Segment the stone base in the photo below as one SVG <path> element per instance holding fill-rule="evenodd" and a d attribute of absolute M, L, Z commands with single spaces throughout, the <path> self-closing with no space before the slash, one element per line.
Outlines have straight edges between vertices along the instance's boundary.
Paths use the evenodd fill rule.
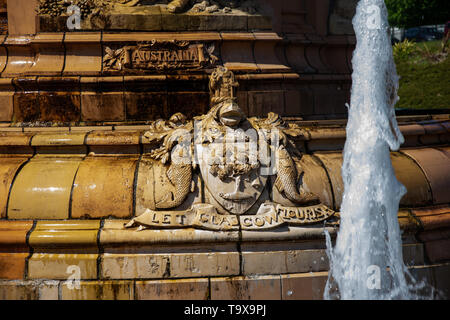
<path fill-rule="evenodd" d="M 170 280 L 106 280 L 80 281 L 78 285 L 63 281 L 45 280 L 34 281 L 26 280 L 0 280 L 0 300 L 322 300 L 324 288 L 328 277 L 328 272 L 308 272 L 292 274 L 226 277 L 193 278 Z M 426 297 L 437 299 L 447 299 L 450 295 L 450 264 L 424 265 L 410 268 L 410 272 L 419 280 L 423 280 L 437 290 L 433 294 L 428 290 L 418 292 Z"/>

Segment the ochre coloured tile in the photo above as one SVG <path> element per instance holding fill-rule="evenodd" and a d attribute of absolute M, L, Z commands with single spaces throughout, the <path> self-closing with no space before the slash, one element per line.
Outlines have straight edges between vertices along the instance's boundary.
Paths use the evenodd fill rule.
<path fill-rule="evenodd" d="M 97 279 L 97 264 L 98 254 L 87 253 L 65 253 L 61 252 L 59 253 L 35 253 L 29 258 L 27 274 L 29 279 L 49 279 L 68 280 L 71 275 L 78 275 L 78 269 L 79 273 L 80 279 Z"/>
<path fill-rule="evenodd" d="M 0 104 L 2 107 L 0 110 L 0 121 L 4 121 L 8 122 L 12 121 L 12 118 L 14 109 L 13 104 L 14 106 L 14 93 L 15 92 L 12 91 L 8 92 L 1 92 L 0 95 Z"/>
<path fill-rule="evenodd" d="M 89 251 L 97 252 L 97 238 L 100 225 L 100 220 L 71 220 L 57 221 L 38 221 L 33 231 L 29 237 L 29 243 L 35 252 L 46 252 L 46 249 L 67 248 L 72 250 L 81 249 L 83 253 L 87 253 Z"/>
<path fill-rule="evenodd" d="M 344 191 L 344 187 L 341 174 L 341 171 L 343 159 L 342 153 L 315 153 L 314 155 L 320 159 L 324 166 L 328 174 L 332 187 L 333 191 L 334 199 L 335 210 L 339 210 L 342 202 L 342 198 Z"/>
<path fill-rule="evenodd" d="M 198 279 L 190 279 L 168 280 L 140 281 L 136 281 L 135 288 L 136 291 L 135 295 L 137 300 L 205 300 L 208 298 L 209 284 L 208 285 L 209 280 L 204 278 Z"/>
<path fill-rule="evenodd" d="M 40 92 L 38 99 L 39 110 L 40 114 L 39 119 L 45 122 L 77 122 L 81 120 L 81 99 L 79 93 L 67 92 Z"/>
<path fill-rule="evenodd" d="M 310 271 L 315 272 L 328 270 L 329 264 L 325 249 L 311 250 L 296 250 L 274 251 L 268 249 L 263 251 L 251 251 L 243 248 L 242 253 L 242 271 L 244 275 L 276 274 L 308 272 Z"/>
<path fill-rule="evenodd" d="M 81 160 L 74 158 L 52 157 L 36 156 L 24 166 L 17 176 L 11 190 L 8 208 L 8 217 L 12 219 L 67 219 L 69 216 L 69 205 L 72 186 L 76 172 Z"/>
<path fill-rule="evenodd" d="M 404 206 L 421 206 L 429 204 L 432 202 L 431 191 L 425 176 L 419 166 L 411 159 L 397 152 L 391 153 L 392 164 L 394 168 L 397 179 L 407 188 L 407 194 L 401 199 L 400 204 Z"/>
<path fill-rule="evenodd" d="M 281 286 L 280 275 L 276 276 L 258 276 L 250 278 L 245 277 L 223 278 L 211 278 L 211 300 L 281 300 Z"/>
<path fill-rule="evenodd" d="M 0 218 L 6 217 L 6 207 L 11 186 L 13 180 L 16 173 L 20 166 L 28 160 L 28 158 L 19 157 L 19 158 L 9 158 L 0 158 Z"/>
<path fill-rule="evenodd" d="M 25 263 L 26 259 L 29 255 L 29 248 L 26 243 L 27 234 L 33 225 L 33 221 L 20 221 L 0 220 L 0 279 L 24 279 Z"/>
<path fill-rule="evenodd" d="M 81 96 L 81 117 L 82 121 L 121 121 L 125 120 L 125 102 L 123 93 L 111 92 L 100 93 L 92 94 L 83 93 Z"/>
<path fill-rule="evenodd" d="M 51 133 L 38 133 L 33 136 L 31 143 L 32 146 L 70 146 L 83 145 L 86 133 L 82 132 L 67 132 L 55 133 L 49 132 Z"/>
<path fill-rule="evenodd" d="M 74 184 L 72 196 L 72 218 L 90 217 L 93 218 L 113 216 L 114 217 L 130 217 L 133 212 L 133 187 L 137 161 L 137 157 L 89 157 L 81 163 Z"/>
<path fill-rule="evenodd" d="M 282 291 L 282 300 L 323 300 L 323 296 L 324 290 L 328 277 L 328 272 L 319 272 L 315 273 L 308 273 L 281 275 Z"/>
<path fill-rule="evenodd" d="M 217 276 L 230 276 L 239 274 L 239 252 L 196 252 L 194 253 L 172 253 L 150 254 L 117 254 L 103 253 L 101 264 L 101 273 L 103 278 L 110 279 L 126 279 L 133 278 L 142 279 L 155 278 L 153 279 L 169 277 L 174 278 Z"/>
<path fill-rule="evenodd" d="M 64 71 L 64 74 L 91 75 L 99 74 L 102 69 L 102 57 L 101 38 L 101 34 L 97 32 L 87 33 L 67 33 L 64 41 L 66 49 L 66 59 Z"/>
<path fill-rule="evenodd" d="M 132 281 L 80 281 L 79 286 L 71 284 L 70 288 L 67 283 L 63 283 L 61 287 L 61 299 L 64 300 L 133 300 L 134 296 L 134 289 Z"/>
<path fill-rule="evenodd" d="M 38 299 L 39 295 L 38 288 L 35 284 L 29 281 L 0 281 L 0 300 L 34 300 Z"/>
<path fill-rule="evenodd" d="M 0 252 L 0 279 L 24 279 L 25 264 L 26 258 L 30 255 L 27 251 L 27 253 Z"/>
<path fill-rule="evenodd" d="M 442 228 L 446 229 L 450 227 L 450 207 L 447 205 L 443 205 L 439 206 L 420 208 L 416 208 L 411 210 L 412 214 L 420 221 L 421 225 L 425 231 L 432 230 L 440 229 Z"/>
<path fill-rule="evenodd" d="M 432 148 L 424 148 L 422 149 L 411 149 L 403 150 L 402 152 L 415 160 L 423 171 L 431 187 L 431 191 L 433 196 L 433 203 L 436 204 L 450 203 L 450 159 L 445 153 L 440 150 Z"/>

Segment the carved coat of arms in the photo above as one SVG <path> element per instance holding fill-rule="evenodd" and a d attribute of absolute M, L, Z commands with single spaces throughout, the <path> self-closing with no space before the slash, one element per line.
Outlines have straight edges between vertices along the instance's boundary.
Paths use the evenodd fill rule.
<path fill-rule="evenodd" d="M 180 219 L 172 219 L 168 227 L 196 227 L 217 230 L 229 230 L 240 229 L 258 230 L 274 228 L 286 223 L 301 225 L 321 222 L 332 216 L 334 212 L 321 203 L 318 197 L 314 194 L 303 191 L 296 185 L 303 170 L 294 159 L 302 157 L 293 140 L 304 133 L 297 125 L 287 123 L 275 113 L 269 113 L 268 118 L 248 118 L 238 105 L 235 93 L 238 85 L 232 72 L 223 67 L 217 67 L 210 77 L 211 109 L 207 114 L 189 121 L 181 114 L 176 114 L 167 121 L 161 120 L 155 122 L 145 136 L 153 147 L 149 156 L 167 167 L 167 177 L 175 188 L 156 204 L 156 210 L 148 210 L 128 223 L 126 227 L 138 226 L 142 228 L 163 227 L 156 218 L 163 213 L 170 221 L 170 215 L 184 216 Z M 180 212 L 176 208 L 182 204 L 193 189 L 193 173 L 199 174 L 209 195 L 209 203 L 194 204 L 191 209 Z M 269 200 L 266 192 L 270 188 L 276 188 L 278 193 L 296 205 L 287 207 Z"/>

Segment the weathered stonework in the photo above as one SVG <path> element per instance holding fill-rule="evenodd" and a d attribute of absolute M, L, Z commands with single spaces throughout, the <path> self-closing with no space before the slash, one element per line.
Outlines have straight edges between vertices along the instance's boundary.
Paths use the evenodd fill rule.
<path fill-rule="evenodd" d="M 276 228 L 284 224 L 300 225 L 319 223 L 333 216 L 334 212 L 326 206 L 320 203 L 319 197 L 298 187 L 298 183 L 304 171 L 300 164 L 301 154 L 295 146 L 295 139 L 301 139 L 304 133 L 300 127 L 286 123 L 276 114 L 270 113 L 267 119 L 248 118 L 236 102 L 236 88 L 238 84 L 233 73 L 224 67 L 217 67 L 210 77 L 211 109 L 207 114 L 190 121 L 181 113 L 173 115 L 168 121 L 158 120 L 144 135 L 150 145 L 149 156 L 166 167 L 165 174 L 169 181 L 176 189 L 172 192 L 164 185 L 158 193 L 165 195 L 159 200 L 155 199 L 154 208 L 148 208 L 144 213 L 127 224 L 126 227 L 153 228 L 173 228 L 194 227 L 215 230 L 262 230 Z M 192 175 L 198 168 L 202 179 L 211 196 L 209 204 L 194 204 L 190 209 L 182 211 L 167 211 L 182 205 L 190 193 L 196 189 Z M 274 177 L 273 189 L 277 190 L 281 198 L 287 198 L 294 205 L 289 207 L 274 202 L 268 198 L 265 192 L 269 175 Z M 265 204 L 258 201 L 261 196 Z"/>

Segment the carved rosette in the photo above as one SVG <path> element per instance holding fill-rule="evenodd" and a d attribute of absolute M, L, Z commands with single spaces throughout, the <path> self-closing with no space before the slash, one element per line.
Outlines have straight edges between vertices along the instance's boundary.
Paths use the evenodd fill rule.
<path fill-rule="evenodd" d="M 211 230 L 267 230 L 287 224 L 294 225 L 303 225 L 323 222 L 334 215 L 333 211 L 321 203 L 315 194 L 305 192 L 298 186 L 303 170 L 299 164 L 302 156 L 295 144 L 294 140 L 302 136 L 304 132 L 298 125 L 286 123 L 281 117 L 274 113 L 269 113 L 267 118 L 248 118 L 238 105 L 235 98 L 237 85 L 233 73 L 223 67 L 217 67 L 210 78 L 211 102 L 212 106 L 208 113 L 189 122 L 183 114 L 176 114 L 167 121 L 161 120 L 156 121 L 144 136 L 152 147 L 148 155 L 166 167 L 167 177 L 173 187 L 174 192 L 162 192 L 166 197 L 156 203 L 156 210 L 148 209 L 145 213 L 129 222 L 125 227 L 154 228 L 168 228 L 193 227 Z M 210 194 L 208 203 L 196 203 L 188 210 L 180 211 L 175 209 L 183 204 L 189 194 L 194 191 L 193 178 L 194 174 L 201 175 L 205 190 Z M 268 200 L 264 201 L 259 200 L 271 187 L 295 205 L 288 206 Z M 251 208 L 258 206 L 255 214 L 250 214 Z M 267 182 L 273 177 L 273 185 Z"/>

